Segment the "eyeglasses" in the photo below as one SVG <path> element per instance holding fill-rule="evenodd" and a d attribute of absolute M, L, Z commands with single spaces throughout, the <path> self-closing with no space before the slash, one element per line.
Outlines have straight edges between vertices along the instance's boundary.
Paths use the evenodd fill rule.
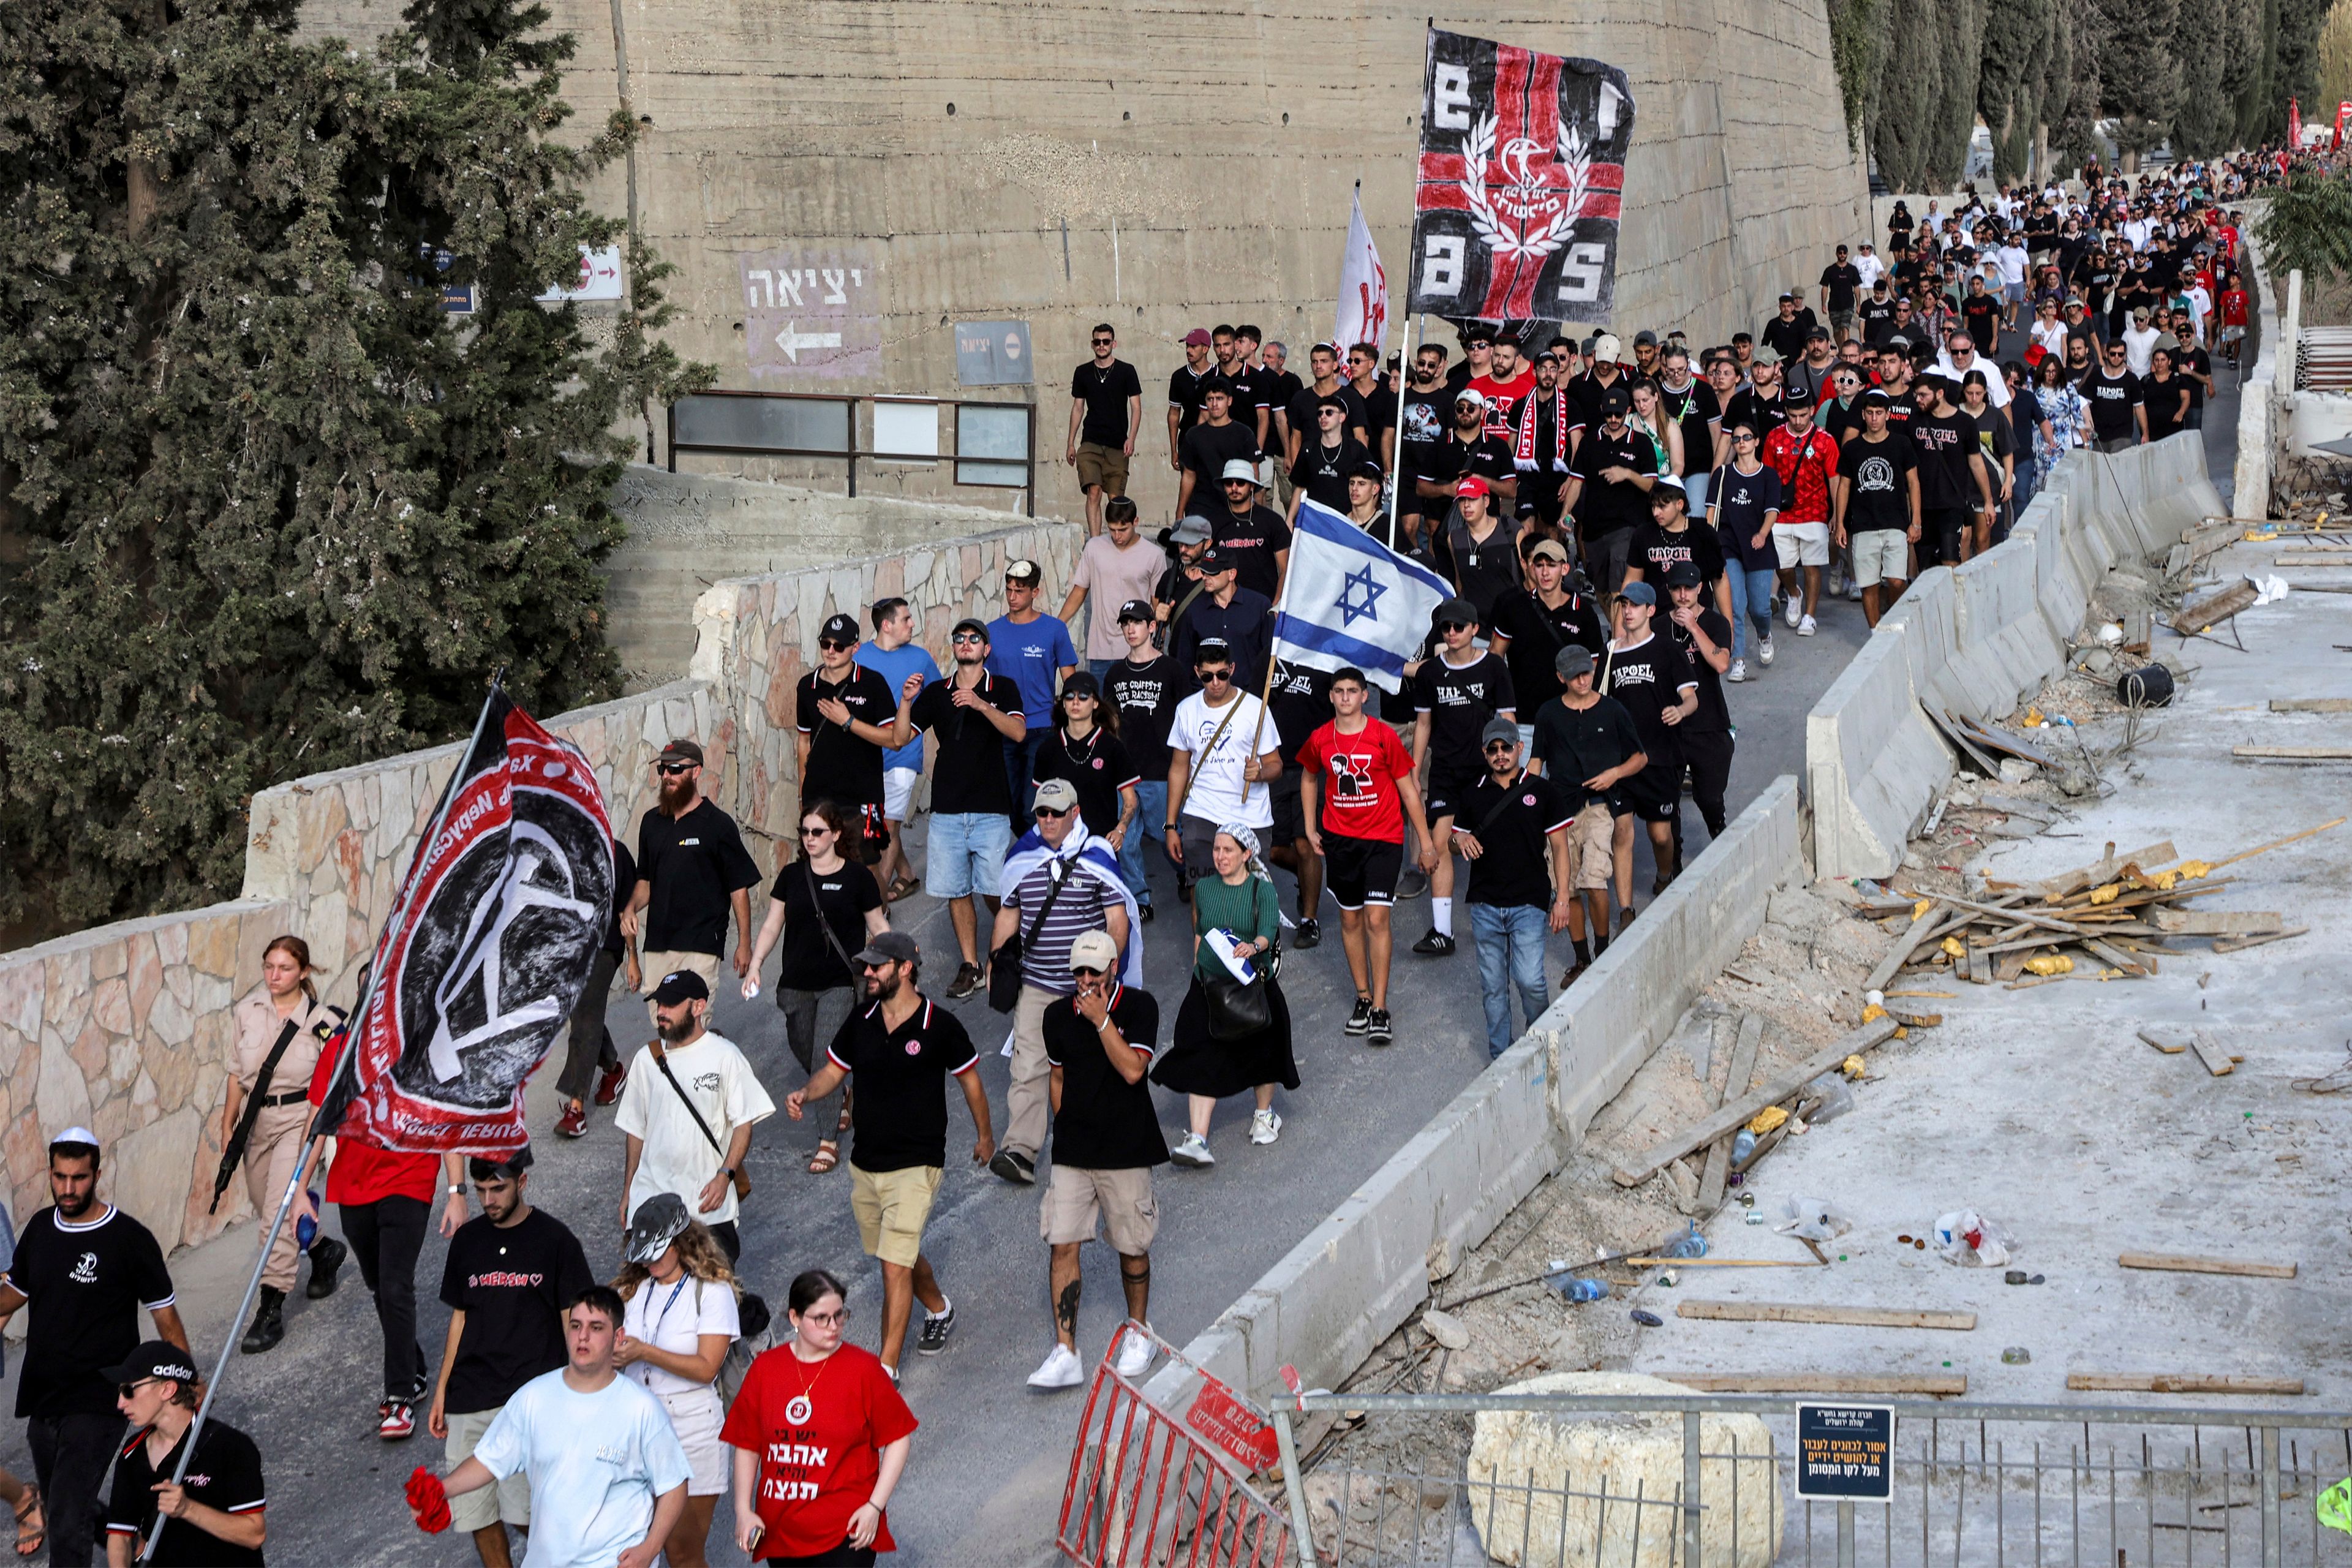
<path fill-rule="evenodd" d="M 818 644 L 819 648 L 829 651 L 845 651 L 855 647 L 856 641 L 827 637 L 821 637 Z"/>
<path fill-rule="evenodd" d="M 821 1326 L 830 1326 L 845 1324 L 849 1320 L 849 1310 L 845 1307 L 831 1313 L 810 1311 L 799 1315 L 802 1321 Z"/>
<path fill-rule="evenodd" d="M 799 831 L 803 838 L 820 837 L 831 835 L 836 831 L 829 826 L 820 825 L 814 826 L 804 826 Z"/>
<path fill-rule="evenodd" d="M 1196 678 L 1204 684 L 1230 681 L 1233 672 L 1229 669 L 1196 670 Z"/>
<path fill-rule="evenodd" d="M 662 776 L 672 777 L 682 775 L 692 770 L 697 764 L 683 762 L 656 764 L 656 770 Z"/>

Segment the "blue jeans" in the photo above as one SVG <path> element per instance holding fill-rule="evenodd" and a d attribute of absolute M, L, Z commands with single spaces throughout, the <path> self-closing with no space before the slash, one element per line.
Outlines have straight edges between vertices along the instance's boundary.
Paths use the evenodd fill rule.
<path fill-rule="evenodd" d="M 1139 782 L 1136 787 L 1139 799 L 1138 817 L 1118 855 L 1124 882 L 1142 905 L 1150 905 L 1151 895 L 1146 869 L 1148 851 L 1165 841 L 1161 829 L 1167 820 L 1168 784 L 1166 780 Z"/>
<path fill-rule="evenodd" d="M 1476 949 L 1490 1058 L 1498 1058 L 1513 1042 L 1508 986 L 1517 984 L 1527 1026 L 1531 1026 L 1547 1007 L 1544 960 L 1549 926 L 1546 910 L 1533 906 L 1500 907 L 1473 903 L 1468 907 Z"/>
<path fill-rule="evenodd" d="M 1100 683 L 1121 663 L 1126 661 L 1123 656 L 1119 658 L 1090 658 L 1087 662 L 1088 670 Z"/>
<path fill-rule="evenodd" d="M 1727 552 L 1725 565 L 1733 611 L 1734 659 L 1745 659 L 1748 653 L 1749 622 L 1752 618 L 1758 638 L 1770 637 L 1771 601 L 1775 582 L 1774 573 L 1766 569 L 1747 570 L 1737 558 Z"/>
<path fill-rule="evenodd" d="M 1003 741 L 1005 770 L 1014 808 L 1011 816 L 1015 839 L 1032 826 L 1035 787 L 1032 777 L 1035 759 L 1052 728 L 1050 715 L 1044 724 L 1032 721 L 1023 741 Z"/>

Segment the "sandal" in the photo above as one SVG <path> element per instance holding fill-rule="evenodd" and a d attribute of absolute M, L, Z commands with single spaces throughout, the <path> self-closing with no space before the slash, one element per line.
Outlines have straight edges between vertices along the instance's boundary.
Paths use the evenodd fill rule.
<path fill-rule="evenodd" d="M 895 876 L 885 896 L 887 902 L 895 903 L 919 890 L 921 886 L 919 880 L 904 873 Z"/>
<path fill-rule="evenodd" d="M 806 1168 L 810 1173 L 816 1174 L 827 1173 L 837 1166 L 839 1157 L 837 1146 L 833 1140 L 822 1140 Z"/>
<path fill-rule="evenodd" d="M 23 1502 L 16 1511 L 18 1531 L 15 1545 L 17 1556 L 28 1559 L 38 1553 L 45 1544 L 47 1531 L 46 1519 L 37 1488 L 28 1482 L 25 1487 Z"/>

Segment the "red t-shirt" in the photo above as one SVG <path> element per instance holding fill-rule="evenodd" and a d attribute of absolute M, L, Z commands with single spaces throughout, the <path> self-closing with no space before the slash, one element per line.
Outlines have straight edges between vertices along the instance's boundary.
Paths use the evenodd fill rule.
<path fill-rule="evenodd" d="M 391 1152 L 347 1136 L 338 1136 L 325 1190 L 326 1202 L 363 1205 L 391 1195 L 409 1196 L 431 1205 L 438 1195 L 442 1162 L 440 1154 Z M 314 1107 L 321 1104 L 349 1037 L 341 1034 L 321 1053 L 310 1086 L 309 1100 Z"/>
<path fill-rule="evenodd" d="M 2221 317 L 2224 325 L 2244 326 L 2248 319 L 2248 295 L 2242 289 L 2232 289 L 2222 292 L 2220 302 Z"/>
<path fill-rule="evenodd" d="M 1776 526 L 1829 521 L 1828 479 L 1836 469 L 1840 453 L 1835 440 L 1818 427 L 1810 432 L 1802 447 L 1786 426 L 1774 428 L 1764 440 L 1762 456 L 1780 476 L 1784 500 Z"/>
<path fill-rule="evenodd" d="M 1509 439 L 1513 437 L 1516 414 L 1519 402 L 1534 390 L 1537 377 L 1531 365 L 1522 364 L 1509 382 L 1498 382 L 1490 374 L 1474 377 L 1466 384 L 1467 389 L 1475 391 L 1487 400 L 1486 432 Z"/>
<path fill-rule="evenodd" d="M 802 1363 L 789 1345 L 769 1350 L 755 1359 L 721 1428 L 723 1442 L 758 1454 L 757 1510 L 765 1531 L 759 1548 L 761 1559 L 814 1555 L 838 1547 L 847 1537 L 851 1516 L 869 1500 L 878 1477 L 880 1449 L 917 1430 L 918 1423 L 875 1354 L 845 1342 L 822 1363 Z M 885 1513 L 873 1544 L 879 1552 L 896 1550 Z"/>
<path fill-rule="evenodd" d="M 1413 763 L 1391 726 L 1383 721 L 1368 719 L 1362 731 L 1353 735 L 1341 734 L 1334 722 L 1326 722 L 1310 735 L 1298 752 L 1299 767 L 1318 773 L 1324 797 L 1318 826 L 1321 832 L 1394 844 L 1402 842 L 1402 820 L 1397 780 L 1411 775 Z"/>

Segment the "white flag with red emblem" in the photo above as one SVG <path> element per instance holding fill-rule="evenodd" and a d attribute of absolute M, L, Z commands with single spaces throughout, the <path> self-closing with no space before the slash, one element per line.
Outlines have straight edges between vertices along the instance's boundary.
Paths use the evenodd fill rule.
<path fill-rule="evenodd" d="M 1370 343 L 1378 351 L 1382 345 L 1389 308 L 1386 275 L 1362 212 L 1360 191 L 1354 200 L 1344 255 L 1333 342 L 1343 356 L 1355 343 Z"/>

